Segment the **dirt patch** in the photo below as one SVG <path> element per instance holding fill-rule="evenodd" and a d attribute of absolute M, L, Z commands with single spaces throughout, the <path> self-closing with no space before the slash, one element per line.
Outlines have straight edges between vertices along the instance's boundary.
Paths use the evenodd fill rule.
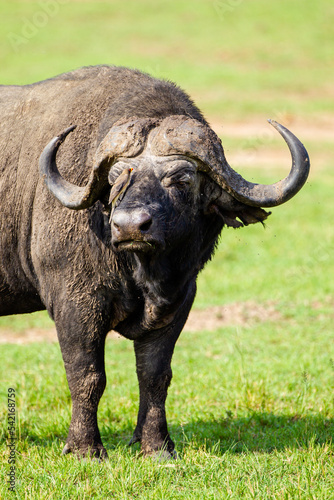
<path fill-rule="evenodd" d="M 0 329 L 0 344 L 10 343 L 11 344 L 17 344 L 19 345 L 36 342 L 42 342 L 53 343 L 58 341 L 56 330 L 55 328 L 45 329 L 32 328 L 24 331 L 16 332 L 6 329 Z M 121 336 L 117 333 L 112 331 L 107 336 L 115 338 Z"/>
<path fill-rule="evenodd" d="M 269 302 L 261 304 L 251 301 L 234 303 L 221 306 L 216 306 L 201 310 L 192 309 L 184 328 L 185 331 L 195 332 L 205 330 L 212 331 L 222 327 L 237 325 L 240 326 L 249 326 L 257 322 L 274 321 L 278 321 L 282 319 L 281 314 L 276 310 L 274 302 Z"/>
<path fill-rule="evenodd" d="M 15 344 L 25 344 L 35 342 L 57 342 L 57 336 L 55 328 L 49 329 L 42 329 L 32 328 L 24 331 L 16 332 L 6 329 L 0 329 L 0 344 L 8 343 Z"/>
<path fill-rule="evenodd" d="M 190 332 L 196 332 L 204 330 L 208 331 L 212 331 L 219 328 L 233 325 L 248 326 L 256 322 L 271 321 L 277 321 L 282 319 L 280 314 L 275 308 L 275 304 L 270 302 L 263 304 L 258 304 L 252 301 L 247 302 L 227 304 L 228 305 L 211 307 L 203 310 L 192 310 L 186 323 L 184 330 Z M 39 329 L 35 328 L 20 332 L 14 332 L 10 330 L 0 330 L 0 344 L 7 343 L 16 344 L 20 345 L 35 342 L 57 342 L 56 328 L 48 329 Z M 109 333 L 108 338 L 118 338 L 121 336 L 113 331 Z"/>

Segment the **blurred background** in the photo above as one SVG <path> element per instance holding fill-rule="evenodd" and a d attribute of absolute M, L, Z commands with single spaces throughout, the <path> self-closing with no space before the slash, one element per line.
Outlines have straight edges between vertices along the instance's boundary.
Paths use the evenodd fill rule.
<path fill-rule="evenodd" d="M 333 400 L 334 378 L 333 312 L 334 240 L 333 167 L 334 145 L 334 0 L 37 0 L 1 0 L 0 5 L 0 84 L 26 85 L 82 66 L 103 64 L 128 66 L 174 82 L 189 93 L 221 138 L 229 164 L 251 181 L 273 183 L 287 175 L 292 161 L 284 141 L 265 120 L 271 117 L 291 129 L 309 149 L 312 173 L 303 189 L 289 202 L 274 209 L 264 229 L 260 223 L 238 230 L 224 229 L 215 256 L 200 275 L 194 308 L 176 347 L 173 360 L 174 377 L 167 403 L 170 428 L 183 460 L 167 469 L 138 459 L 126 446 L 132 433 L 139 401 L 132 343 L 114 336 L 106 345 L 107 388 L 99 406 L 99 423 L 103 440 L 111 457 L 110 468 L 59 457 L 70 421 L 70 397 L 54 327 L 46 312 L 0 318 L 1 435 L 3 456 L 7 458 L 6 388 L 15 387 L 18 399 L 18 490 L 23 498 L 165 498 L 236 498 L 333 498 Z M 7 468 L 3 468 L 0 492 L 6 498 Z"/>
<path fill-rule="evenodd" d="M 310 154 L 312 170 L 309 182 L 297 196 L 286 205 L 274 209 L 265 230 L 258 225 L 237 231 L 224 231 L 216 257 L 200 277 L 196 306 L 202 309 L 211 306 L 253 300 L 257 303 L 275 302 L 286 308 L 289 303 L 309 306 L 312 301 L 327 309 L 333 304 L 333 194 L 334 64 L 334 6 L 331 0 L 308 1 L 302 0 L 198 0 L 140 1 L 42 0 L 38 1 L 13 0 L 0 2 L 0 83 L 5 84 L 27 84 L 86 65 L 107 64 L 137 68 L 156 77 L 174 81 L 190 94 L 221 138 L 230 164 L 251 180 L 274 182 L 288 173 L 291 161 L 286 145 L 266 121 L 267 117 L 275 119 L 291 129 L 305 144 Z"/>

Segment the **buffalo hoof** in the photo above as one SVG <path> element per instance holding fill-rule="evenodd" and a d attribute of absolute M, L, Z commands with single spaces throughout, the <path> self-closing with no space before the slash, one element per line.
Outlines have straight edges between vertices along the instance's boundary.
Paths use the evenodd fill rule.
<path fill-rule="evenodd" d="M 71 449 L 69 445 L 66 443 L 62 451 L 62 455 L 67 455 L 65 454 L 71 453 Z"/>
<path fill-rule="evenodd" d="M 141 439 L 138 435 L 137 437 L 136 434 L 134 434 L 128 444 L 128 446 L 131 446 L 136 443 L 141 441 Z"/>
<path fill-rule="evenodd" d="M 172 452 L 165 450 L 159 450 L 150 454 L 149 456 L 151 456 L 153 460 L 158 462 L 161 463 L 167 461 L 174 460 L 178 459 L 178 456 L 175 450 L 170 451 Z"/>
<path fill-rule="evenodd" d="M 105 449 L 102 444 L 98 444 L 91 447 L 88 447 L 84 449 L 74 447 L 72 448 L 67 442 L 62 451 L 62 455 L 65 455 L 69 453 L 73 452 L 80 457 L 85 458 L 89 458 L 95 461 L 101 462 L 108 459 L 108 455 Z"/>

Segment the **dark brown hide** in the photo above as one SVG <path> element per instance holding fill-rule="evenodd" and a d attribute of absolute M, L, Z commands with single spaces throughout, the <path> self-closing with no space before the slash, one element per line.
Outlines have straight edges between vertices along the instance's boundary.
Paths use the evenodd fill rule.
<path fill-rule="evenodd" d="M 101 441 L 97 420 L 97 408 L 105 387 L 104 346 L 106 335 L 112 329 L 134 341 L 140 400 L 137 424 L 131 442 L 140 441 L 144 453 L 154 455 L 164 450 L 168 457 L 174 457 L 174 444 L 168 433 L 165 411 L 167 391 L 172 376 L 171 360 L 175 344 L 186 320 L 195 296 L 197 275 L 213 254 L 220 233 L 224 225 L 236 227 L 264 220 L 268 214 L 258 206 L 250 206 L 235 199 L 229 187 L 215 182 L 216 170 L 223 167 L 224 154 L 220 142 L 190 98 L 175 85 L 126 68 L 102 66 L 81 69 L 33 85 L 0 87 L 0 260 L 0 315 L 23 313 L 46 309 L 55 322 L 72 399 L 72 418 L 64 451 L 105 458 L 107 453 Z M 72 210 L 62 205 L 46 185 L 51 163 L 64 180 L 62 187 L 76 200 L 76 185 L 82 188 L 84 204 Z M 72 125 L 77 127 L 63 140 L 58 135 Z M 41 154 L 44 167 L 40 176 L 38 166 Z M 91 182 L 94 188 L 91 192 L 84 189 Z M 52 148 L 44 150 L 53 138 Z M 114 190 L 109 206 L 111 186 Z"/>

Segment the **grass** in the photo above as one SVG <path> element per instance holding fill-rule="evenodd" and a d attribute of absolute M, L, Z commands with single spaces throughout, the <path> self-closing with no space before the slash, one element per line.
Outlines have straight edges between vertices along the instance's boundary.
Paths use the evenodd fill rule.
<path fill-rule="evenodd" d="M 259 301 L 272 300 L 288 304 L 303 304 L 307 307 L 310 302 L 320 301 L 325 302 L 329 296 L 333 297 L 333 285 L 332 278 L 334 270 L 333 250 L 334 232 L 333 226 L 330 222 L 334 216 L 331 194 L 334 187 L 334 180 L 330 170 L 312 174 L 309 182 L 300 194 L 295 197 L 293 201 L 275 209 L 267 221 L 265 229 L 257 225 L 234 231 L 228 230 L 222 232 L 221 241 L 214 259 L 199 278 L 196 307 L 206 307 L 210 304 L 219 304 L 222 300 L 226 302 L 243 301 L 255 298 Z M 269 179 L 268 175 L 248 172 L 249 178 Z M 271 179 L 276 176 L 271 172 Z"/>
<path fill-rule="evenodd" d="M 105 465 L 78 461 L 72 456 L 61 457 L 60 453 L 65 440 L 70 419 L 70 397 L 58 344 L 3 345 L 0 357 L 2 435 L 1 446 L 4 457 L 8 456 L 6 445 L 6 389 L 14 386 L 17 396 L 17 490 L 11 497 L 33 499 L 81 498 L 158 499 L 187 498 L 332 499 L 334 486 L 333 407 L 334 370 L 333 321 L 333 227 L 327 222 L 333 218 L 331 201 L 333 181 L 328 169 L 312 177 L 300 195 L 288 204 L 274 210 L 267 228 L 257 227 L 224 231 L 215 257 L 200 276 L 196 306 L 200 307 L 236 301 L 254 300 L 259 303 L 273 302 L 281 318 L 271 321 L 259 321 L 251 326 L 231 327 L 213 332 L 183 333 L 176 347 L 173 363 L 174 376 L 167 403 L 169 426 L 181 459 L 177 462 L 161 464 L 141 458 L 138 447 L 126 448 L 135 424 L 138 401 L 134 356 L 131 342 L 121 339 L 109 340 L 106 349 L 107 388 L 99 407 L 99 425 L 110 459 Z M 52 324 L 44 312 L 0 319 L 0 327 L 20 331 L 27 327 L 47 328 Z M 6 466 L 2 471 L 0 493 L 6 499 Z"/>
<path fill-rule="evenodd" d="M 298 116 L 309 117 L 310 113 L 333 112 L 333 89 L 331 84 L 334 74 L 332 59 L 334 36 L 333 32 L 334 8 L 330 0 L 322 0 L 316 3 L 299 0 L 283 0 L 279 2 L 218 0 L 203 2 L 199 0 L 177 0 L 155 3 L 150 0 L 121 2 L 89 1 L 84 2 L 51 0 L 43 2 L 54 7 L 48 9 L 39 1 L 14 0 L 2 2 L 0 8 L 0 45 L 1 83 L 23 84 L 50 77 L 56 74 L 84 65 L 105 63 L 135 67 L 161 77 L 174 80 L 189 91 L 196 99 L 206 114 L 221 119 L 239 119 L 248 115 L 272 116 L 274 111 L 287 112 Z"/>
<path fill-rule="evenodd" d="M 181 461 L 161 464 L 142 459 L 138 448 L 128 449 L 126 445 L 132 433 L 137 411 L 137 386 L 131 342 L 121 339 L 112 339 L 107 343 L 106 352 L 108 385 L 99 410 L 99 422 L 103 440 L 111 457 L 109 463 L 101 465 L 89 462 L 80 462 L 71 456 L 61 457 L 60 452 L 64 442 L 70 417 L 70 399 L 58 345 L 33 344 L 25 346 L 6 345 L 1 355 L 1 379 L 6 387 L 14 386 L 17 394 L 17 498 L 162 498 L 332 498 L 333 484 L 333 421 L 334 349 L 328 338 L 333 319 L 326 317 L 319 322 L 306 313 L 300 323 L 287 316 L 278 323 L 260 323 L 252 327 L 228 328 L 221 331 L 184 334 L 177 345 L 173 362 L 174 378 L 169 393 L 167 409 L 171 433 L 176 441 Z M 6 414 L 2 410 L 3 438 L 6 434 Z M 1 486 L 4 496 L 6 467 L 3 467 Z M 7 398 L 2 389 L 2 402 Z M 4 457 L 7 451 L 3 442 Z"/>
<path fill-rule="evenodd" d="M 100 430 L 111 460 L 103 465 L 60 455 L 70 420 L 71 402 L 58 344 L 2 345 L 0 356 L 1 453 L 4 458 L 0 486 L 0 498 L 37 499 L 84 499 L 88 498 L 147 499 L 332 499 L 334 490 L 333 403 L 334 367 L 333 326 L 333 176 L 332 172 L 333 142 L 316 137 L 307 142 L 313 168 L 309 181 L 298 196 L 285 205 L 274 209 L 265 229 L 258 225 L 239 230 L 224 230 L 215 257 L 200 276 L 195 306 L 200 308 L 238 301 L 254 301 L 260 304 L 273 303 L 281 318 L 211 332 L 183 333 L 176 347 L 173 363 L 174 376 L 167 403 L 169 426 L 182 460 L 160 464 L 141 458 L 138 447 L 127 449 L 136 418 L 138 399 L 132 344 L 122 339 L 109 340 L 106 349 L 107 388 L 99 409 Z M 283 0 L 279 2 L 216 0 L 207 2 L 183 0 L 164 2 L 140 1 L 40 1 L 11 0 L 0 4 L 0 48 L 1 84 L 25 84 L 85 65 L 106 63 L 136 67 L 154 75 L 176 81 L 192 95 L 207 117 L 219 123 L 243 122 L 281 116 L 309 123 L 332 120 L 334 67 L 332 63 L 334 7 L 331 1 L 305 2 L 301 0 Z M 8 471 L 7 424 L 7 389 L 14 386 L 17 396 L 16 492 L 10 493 L 5 489 Z M 247 140 L 224 135 L 226 153 L 240 150 L 248 154 L 283 149 L 281 138 L 252 137 Z M 0 330 L 22 331 L 28 328 L 48 328 L 53 324 L 44 312 L 0 319 Z M 241 173 L 262 182 L 273 182 L 286 174 L 275 159 L 269 171 L 241 166 Z"/>

